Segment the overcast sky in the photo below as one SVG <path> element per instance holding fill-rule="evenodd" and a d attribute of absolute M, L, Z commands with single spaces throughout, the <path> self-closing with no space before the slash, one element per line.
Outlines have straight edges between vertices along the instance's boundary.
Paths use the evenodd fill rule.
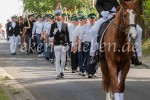
<path fill-rule="evenodd" d="M 10 17 L 17 14 L 22 13 L 22 8 L 23 10 L 22 3 L 20 0 L 0 0 L 0 23 L 1 23 L 5 24 L 7 19 L 10 19 Z"/>

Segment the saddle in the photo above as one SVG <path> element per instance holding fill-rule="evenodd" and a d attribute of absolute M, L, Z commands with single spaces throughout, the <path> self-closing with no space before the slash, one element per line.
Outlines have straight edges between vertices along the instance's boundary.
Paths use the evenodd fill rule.
<path fill-rule="evenodd" d="M 101 49 L 103 47 L 102 42 L 103 44 L 103 37 L 105 33 L 108 28 L 108 27 L 114 18 L 114 17 L 110 19 L 103 23 L 98 32 L 97 44 L 98 42 Z M 100 51 L 99 49 L 99 55 L 101 58 L 105 58 L 105 53 L 101 51 L 105 51 L 104 50 Z"/>

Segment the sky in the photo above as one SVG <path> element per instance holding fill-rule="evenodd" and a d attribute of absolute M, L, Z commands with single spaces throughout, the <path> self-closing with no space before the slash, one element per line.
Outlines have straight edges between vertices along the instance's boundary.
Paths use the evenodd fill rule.
<path fill-rule="evenodd" d="M 0 24 L 1 22 L 4 26 L 6 23 L 7 19 L 10 19 L 11 17 L 12 16 L 20 13 L 21 15 L 23 10 L 23 5 L 21 1 L 19 0 L 0 0 Z"/>

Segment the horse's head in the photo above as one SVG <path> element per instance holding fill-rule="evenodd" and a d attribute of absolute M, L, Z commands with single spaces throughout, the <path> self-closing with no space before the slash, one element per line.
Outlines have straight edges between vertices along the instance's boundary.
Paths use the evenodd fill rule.
<path fill-rule="evenodd" d="M 135 40 L 137 37 L 136 25 L 137 23 L 137 16 L 136 12 L 135 7 L 137 7 L 137 0 L 134 0 L 134 2 L 129 1 L 127 2 L 123 1 L 125 0 L 120 0 L 120 6 L 121 6 L 120 10 L 121 16 L 120 14 L 121 20 L 121 25 L 124 31 L 125 30 L 127 35 L 128 32 L 128 37 L 129 41 L 132 40 L 130 41 L 135 41 Z"/>

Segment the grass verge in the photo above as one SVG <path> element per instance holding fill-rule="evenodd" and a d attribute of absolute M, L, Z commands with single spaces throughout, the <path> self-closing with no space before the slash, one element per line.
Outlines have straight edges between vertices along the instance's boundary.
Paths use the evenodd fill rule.
<path fill-rule="evenodd" d="M 150 38 L 148 39 L 143 40 L 142 49 L 144 57 L 145 56 L 150 56 Z"/>
<path fill-rule="evenodd" d="M 9 100 L 9 98 L 5 92 L 1 85 L 0 86 L 0 100 Z"/>

